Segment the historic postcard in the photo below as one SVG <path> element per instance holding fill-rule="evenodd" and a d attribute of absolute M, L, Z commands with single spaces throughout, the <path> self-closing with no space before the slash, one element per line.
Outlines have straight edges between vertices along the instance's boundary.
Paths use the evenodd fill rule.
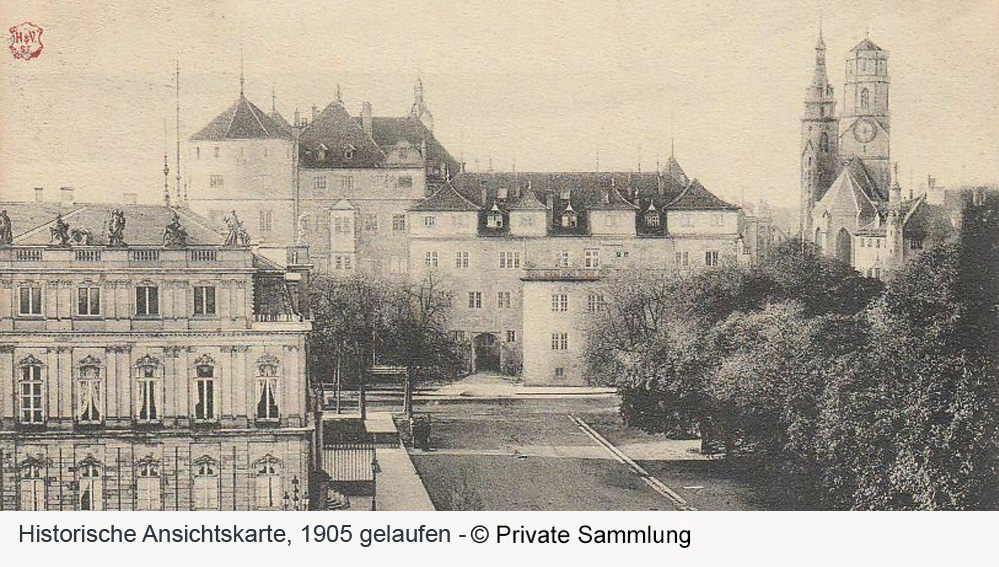
<path fill-rule="evenodd" d="M 531 1 L 298 2 L 5 0 L 0 7 L 0 210 L 0 510 L 999 510 L 999 4 L 996 0 L 679 2 Z"/>

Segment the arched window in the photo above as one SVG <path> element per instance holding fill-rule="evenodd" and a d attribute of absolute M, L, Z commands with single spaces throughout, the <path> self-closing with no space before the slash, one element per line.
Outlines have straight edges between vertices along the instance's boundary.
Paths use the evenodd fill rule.
<path fill-rule="evenodd" d="M 205 456 L 195 460 L 193 468 L 193 510 L 219 510 L 219 470 L 217 461 L 209 457 Z"/>
<path fill-rule="evenodd" d="M 41 511 L 46 510 L 45 468 L 43 463 L 35 459 L 30 459 L 21 465 L 20 469 L 19 490 L 20 494 L 19 501 L 19 509 L 23 511 Z"/>
<path fill-rule="evenodd" d="M 138 421 L 147 423 L 160 421 L 160 391 L 159 362 L 148 354 L 137 360 L 136 368 L 137 393 L 138 397 L 136 406 L 137 410 L 136 417 Z"/>
<path fill-rule="evenodd" d="M 822 152 L 829 152 L 829 137 L 827 132 L 823 132 L 820 138 L 820 148 Z"/>
<path fill-rule="evenodd" d="M 32 425 L 43 425 L 45 421 L 43 392 L 44 388 L 43 373 L 43 365 L 35 356 L 29 355 L 21 361 L 18 388 L 18 406 L 20 423 Z"/>
<path fill-rule="evenodd" d="M 88 459 L 77 468 L 79 485 L 78 498 L 78 510 L 103 510 L 103 491 L 102 470 L 100 464 L 96 461 L 92 459 Z"/>
<path fill-rule="evenodd" d="M 276 421 L 279 417 L 279 389 L 280 371 L 279 362 L 274 356 L 266 355 L 257 362 L 257 397 L 256 420 L 261 421 Z"/>
<path fill-rule="evenodd" d="M 88 356 L 79 362 L 78 373 L 78 407 L 77 416 L 79 424 L 93 425 L 100 424 L 103 419 L 103 384 L 100 360 L 93 356 Z"/>
<path fill-rule="evenodd" d="M 216 383 L 215 364 L 212 358 L 207 355 L 203 355 L 195 361 L 194 399 L 195 397 L 194 414 L 195 421 L 208 422 L 217 420 L 216 401 Z"/>
<path fill-rule="evenodd" d="M 147 458 L 138 462 L 135 467 L 136 487 L 136 509 L 143 511 L 158 511 L 162 509 L 160 463 L 152 458 Z"/>
<path fill-rule="evenodd" d="M 645 221 L 647 226 L 652 227 L 658 227 L 660 224 L 660 216 L 658 212 L 651 210 L 645 213 Z"/>
<path fill-rule="evenodd" d="M 868 110 L 870 105 L 870 94 L 868 89 L 864 88 L 861 92 L 860 97 L 860 105 L 862 110 Z"/>
<path fill-rule="evenodd" d="M 281 480 L 281 462 L 272 456 L 268 455 L 255 463 L 254 467 L 255 473 L 255 507 L 259 510 L 272 510 L 279 509 L 282 497 Z"/>

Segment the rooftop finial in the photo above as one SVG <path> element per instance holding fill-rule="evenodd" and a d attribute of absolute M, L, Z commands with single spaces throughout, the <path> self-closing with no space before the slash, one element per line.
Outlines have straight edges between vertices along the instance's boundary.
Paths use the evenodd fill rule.
<path fill-rule="evenodd" d="M 245 80 L 244 75 L 244 65 L 243 42 L 243 32 L 242 21 L 240 24 L 240 97 L 242 98 L 244 95 L 244 84 Z"/>
<path fill-rule="evenodd" d="M 343 102 L 341 88 L 339 83 L 337 83 L 336 86 L 336 100 L 339 104 Z"/>
<path fill-rule="evenodd" d="M 271 98 L 272 102 L 272 113 L 276 113 L 276 93 L 274 85 L 272 83 L 272 94 Z"/>

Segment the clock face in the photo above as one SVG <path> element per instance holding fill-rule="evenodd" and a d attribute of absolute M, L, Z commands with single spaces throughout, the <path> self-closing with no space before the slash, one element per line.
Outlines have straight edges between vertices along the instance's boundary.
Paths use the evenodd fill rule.
<path fill-rule="evenodd" d="M 877 136 L 877 128 L 874 122 L 870 119 L 863 119 L 858 121 L 854 127 L 854 137 L 861 143 L 867 144 Z"/>

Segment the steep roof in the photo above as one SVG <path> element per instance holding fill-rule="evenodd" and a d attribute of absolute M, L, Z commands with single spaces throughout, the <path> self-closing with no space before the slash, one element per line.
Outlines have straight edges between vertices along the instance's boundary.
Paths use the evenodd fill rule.
<path fill-rule="evenodd" d="M 590 206 L 591 210 L 626 210 L 633 211 L 639 209 L 636 205 L 624 198 L 616 187 L 612 185 L 609 189 L 606 189 L 602 197 L 602 200 Z"/>
<path fill-rule="evenodd" d="M 859 43 L 853 48 L 852 47 L 851 52 L 866 51 L 884 51 L 884 50 L 871 41 L 869 37 L 865 37 L 865 39 Z"/>
<path fill-rule="evenodd" d="M 482 208 L 459 193 L 451 183 L 444 183 L 441 188 L 429 197 L 421 201 L 411 208 L 412 211 L 478 211 Z"/>
<path fill-rule="evenodd" d="M 303 131 L 300 137 L 300 159 L 303 166 L 318 168 L 377 168 L 385 158 L 385 154 L 361 126 L 345 109 L 338 100 L 327 106 Z"/>
<path fill-rule="evenodd" d="M 823 195 L 820 200 L 818 206 L 825 208 L 831 208 L 837 199 L 849 199 L 854 202 L 860 215 L 859 223 L 862 227 L 872 223 L 879 218 L 880 209 L 872 201 L 863 187 L 863 180 L 858 178 L 858 171 L 850 167 L 845 167 L 830 187 Z"/>
<path fill-rule="evenodd" d="M 526 189 L 521 198 L 508 205 L 507 209 L 511 211 L 521 210 L 524 211 L 535 210 L 546 211 L 547 207 L 540 201 L 532 189 Z"/>
<path fill-rule="evenodd" d="M 188 234 L 188 245 L 220 245 L 224 243 L 224 235 L 211 228 L 210 221 L 186 209 L 169 208 L 161 205 L 119 204 L 78 204 L 62 206 L 58 204 L 23 202 L 0 203 L 0 210 L 6 209 L 12 221 L 14 245 L 48 245 L 51 241 L 51 236 L 47 228 L 53 225 L 59 213 L 72 230 L 79 230 L 87 232 L 91 245 L 103 245 L 107 243 L 106 226 L 113 209 L 122 209 L 126 220 L 124 239 L 127 244 L 133 246 L 162 246 L 164 228 L 171 222 L 174 210 L 178 212 L 181 224 Z"/>
<path fill-rule="evenodd" d="M 241 95 L 235 103 L 189 139 L 193 141 L 215 141 L 245 139 L 293 139 L 290 129 L 276 121 L 251 102 L 246 97 Z"/>
<path fill-rule="evenodd" d="M 676 198 L 664 207 L 668 209 L 679 210 L 703 210 L 707 209 L 722 210 L 736 210 L 740 208 L 721 199 L 710 192 L 695 178 Z"/>
<path fill-rule="evenodd" d="M 372 131 L 371 136 L 375 142 L 386 153 L 401 141 L 405 141 L 416 148 L 421 148 L 424 141 L 426 142 L 426 154 L 422 157 L 429 162 L 445 162 L 450 171 L 455 172 L 460 171 L 460 165 L 447 151 L 420 119 L 411 115 L 404 117 L 372 117 Z M 356 118 L 357 123 L 361 124 L 361 118 Z"/>
<path fill-rule="evenodd" d="M 284 129 L 291 135 L 293 128 L 291 124 L 275 109 L 269 115 L 272 120 L 279 125 Z"/>

